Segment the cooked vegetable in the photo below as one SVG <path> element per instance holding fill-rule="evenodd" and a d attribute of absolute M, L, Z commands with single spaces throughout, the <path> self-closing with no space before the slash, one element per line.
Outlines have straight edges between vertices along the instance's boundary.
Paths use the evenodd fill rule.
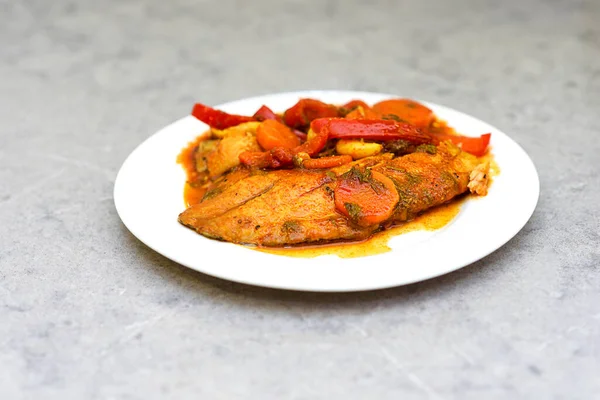
<path fill-rule="evenodd" d="M 257 110 L 258 111 L 254 114 L 253 118 L 257 120 L 257 121 L 272 120 L 276 120 L 281 122 L 281 118 L 277 115 L 268 107 L 264 105 L 263 106 Z"/>
<path fill-rule="evenodd" d="M 218 138 L 223 138 L 226 136 L 234 134 L 244 133 L 248 132 L 249 133 L 255 134 L 257 130 L 261 123 L 256 121 L 247 122 L 225 129 L 221 130 L 213 128 L 211 130 L 212 136 Z"/>
<path fill-rule="evenodd" d="M 337 210 L 348 217 L 355 223 L 360 226 L 367 226 L 383 222 L 391 217 L 399 200 L 399 195 L 392 180 L 381 173 L 365 168 L 361 169 L 357 167 L 354 167 L 339 177 L 338 184 L 334 191 L 335 205 Z"/>
<path fill-rule="evenodd" d="M 336 150 L 338 154 L 346 155 L 350 155 L 354 160 L 376 155 L 382 152 L 383 147 L 381 144 L 374 142 L 364 142 L 363 140 L 353 139 L 345 140 L 347 139 L 340 139 L 336 144 Z"/>
<path fill-rule="evenodd" d="M 340 114 L 336 106 L 313 99 L 301 99 L 293 106 L 284 112 L 284 120 L 285 124 L 292 128 L 299 129 L 307 127 L 315 118 L 336 117 Z"/>
<path fill-rule="evenodd" d="M 222 130 L 245 122 L 254 121 L 253 117 L 244 116 L 229 114 L 219 110 L 214 109 L 201 103 L 198 103 L 194 105 L 191 115 L 197 118 L 211 127 Z"/>
<path fill-rule="evenodd" d="M 338 155 L 336 156 L 332 156 L 310 159 L 312 158 L 302 160 L 301 166 L 307 169 L 321 169 L 337 167 L 352 162 L 352 157 L 348 155 Z"/>
<path fill-rule="evenodd" d="M 431 143 L 432 139 L 430 135 L 418 129 L 411 125 L 390 120 L 351 120 L 340 118 L 326 118 L 313 121 L 310 128 L 317 132 L 323 130 L 328 131 L 328 137 L 334 139 L 360 139 L 379 140 L 383 141 L 400 139 L 419 144 L 424 143 Z"/>
<path fill-rule="evenodd" d="M 307 139 L 307 133 L 305 133 L 296 129 L 292 129 L 292 132 L 302 141 L 308 140 Z"/>
<path fill-rule="evenodd" d="M 448 140 L 458 145 L 465 151 L 477 156 L 485 154 L 490 138 L 490 133 L 477 138 L 465 137 L 444 131 L 431 110 L 422 104 L 409 99 L 393 99 L 381 101 L 370 107 L 361 100 L 353 100 L 340 107 L 317 100 L 305 98 L 299 101 L 280 116 L 264 104 L 252 117 L 228 114 L 199 103 L 195 105 L 192 114 L 211 126 L 213 138 L 223 139 L 230 135 L 247 134 L 255 134 L 260 146 L 239 146 L 248 150 L 238 153 L 240 162 L 254 168 L 279 168 L 291 166 L 297 153 L 306 153 L 309 157 L 350 156 L 355 159 L 377 155 L 384 150 L 399 155 L 407 154 L 417 150 L 417 145 L 426 144 L 436 144 Z M 235 164 L 231 161 L 223 163 L 220 159 L 219 165 L 227 166 Z M 309 165 L 324 165 L 325 161 L 315 162 L 310 161 Z M 330 139 L 341 139 L 329 145 Z M 236 152 L 226 152 L 227 158 Z M 299 129 L 308 130 L 307 135 Z M 214 170 L 221 171 L 222 167 Z"/>
<path fill-rule="evenodd" d="M 244 164 L 252 167 L 261 168 L 278 168 L 282 166 L 291 165 L 293 162 L 293 157 L 299 153 L 306 153 L 310 156 L 316 155 L 326 146 L 328 138 L 326 130 L 316 132 L 312 130 L 304 143 L 291 149 L 287 149 L 282 147 L 273 147 L 270 151 L 262 152 L 254 152 L 254 154 L 244 153 L 240 154 L 240 161 Z"/>
<path fill-rule="evenodd" d="M 395 119 L 401 122 L 405 122 L 413 125 L 419 128 L 425 128 L 429 126 L 434 119 L 434 113 L 427 107 L 415 101 L 408 99 L 392 99 L 379 102 L 373 105 L 372 109 L 383 117 L 386 116 L 390 119 Z"/>
<path fill-rule="evenodd" d="M 266 150 L 270 150 L 276 147 L 282 147 L 288 149 L 290 149 L 300 145 L 300 140 L 288 127 L 274 119 L 268 119 L 261 123 L 256 132 L 256 137 L 261 147 Z"/>
<path fill-rule="evenodd" d="M 260 149 L 255 136 L 247 132 L 237 132 L 226 136 L 220 140 L 215 150 L 214 150 L 206 156 L 206 163 L 210 178 L 217 177 L 236 166 L 240 164 L 240 154 L 249 151 L 256 151 Z"/>
<path fill-rule="evenodd" d="M 207 155 L 216 149 L 219 143 L 219 140 L 202 140 L 198 145 L 198 147 L 194 154 L 195 167 L 197 172 L 205 172 L 208 168 L 206 160 Z"/>

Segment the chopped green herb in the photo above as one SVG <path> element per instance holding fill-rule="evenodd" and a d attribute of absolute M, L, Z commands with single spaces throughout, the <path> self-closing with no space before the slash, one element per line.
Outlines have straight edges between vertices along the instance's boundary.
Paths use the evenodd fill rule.
<path fill-rule="evenodd" d="M 405 175 L 408 183 L 412 185 L 415 185 L 420 183 L 423 179 L 423 178 L 421 175 L 408 172 L 405 172 Z"/>
<path fill-rule="evenodd" d="M 295 221 L 287 221 L 283 223 L 282 227 L 282 231 L 289 234 L 289 233 L 293 233 L 301 231 L 301 227 L 299 223 Z"/>
<path fill-rule="evenodd" d="M 222 188 L 218 187 L 215 187 L 215 188 L 208 190 L 204 195 L 202 199 L 202 201 L 204 201 L 213 198 L 222 193 Z"/>
<path fill-rule="evenodd" d="M 333 180 L 334 180 L 338 177 L 337 176 L 334 172 L 328 170 L 325 174 L 326 174 L 327 177 Z"/>
<path fill-rule="evenodd" d="M 433 145 L 429 144 L 422 144 L 418 146 L 417 145 L 416 152 L 420 152 L 427 153 L 433 155 L 435 155 L 437 152 L 437 147 Z"/>
<path fill-rule="evenodd" d="M 366 168 L 360 169 L 354 166 L 352 168 L 341 176 L 342 179 L 352 181 L 357 181 L 360 183 L 368 183 L 377 194 L 381 194 L 385 189 L 385 185 L 378 181 L 372 178 L 372 174 L 370 169 Z"/>
<path fill-rule="evenodd" d="M 371 171 L 368 169 L 362 169 L 362 170 L 355 166 L 353 166 L 350 170 L 341 175 L 341 178 L 345 180 L 358 181 L 361 183 L 368 183 L 372 180 L 371 175 Z"/>
<path fill-rule="evenodd" d="M 348 213 L 351 218 L 351 219 L 356 220 L 361 216 L 362 210 L 360 206 L 358 204 L 346 202 L 345 204 L 344 202 L 344 206 Z"/>
<path fill-rule="evenodd" d="M 324 185 L 324 188 L 328 195 L 332 197 L 333 199 L 334 194 L 334 190 L 330 187 L 326 185 L 325 187 Z"/>
<path fill-rule="evenodd" d="M 406 123 L 406 121 L 402 119 L 398 116 L 394 114 L 387 114 L 382 116 L 382 119 L 387 120 L 393 120 L 398 122 L 402 122 Z"/>

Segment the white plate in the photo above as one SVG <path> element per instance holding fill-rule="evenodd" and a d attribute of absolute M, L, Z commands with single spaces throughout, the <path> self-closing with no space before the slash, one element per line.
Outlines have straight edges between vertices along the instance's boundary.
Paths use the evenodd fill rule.
<path fill-rule="evenodd" d="M 477 119 L 446 107 L 424 102 L 442 119 L 463 135 L 476 136 L 488 132 L 492 133 L 491 144 L 500 172 L 486 197 L 464 202 L 460 212 L 452 222 L 440 230 L 412 232 L 395 237 L 388 243 L 393 251 L 377 255 L 346 259 L 331 255 L 314 258 L 296 258 L 259 252 L 242 246 L 208 239 L 179 224 L 176 217 L 185 209 L 182 194 L 186 176 L 176 157 L 187 144 L 207 129 L 206 125 L 191 116 L 185 117 L 162 129 L 137 147 L 124 162 L 115 182 L 114 197 L 117 211 L 123 222 L 136 237 L 152 249 L 180 264 L 213 276 L 248 284 L 285 289 L 311 291 L 356 291 L 385 288 L 421 281 L 459 269 L 488 255 L 506 243 L 521 230 L 535 209 L 539 194 L 539 179 L 532 161 L 520 146 L 499 130 Z M 263 103 L 276 111 L 282 111 L 291 106 L 301 97 L 317 98 L 329 103 L 342 104 L 352 99 L 361 99 L 370 104 L 395 96 L 375 93 L 336 91 L 312 91 L 276 94 L 240 100 L 217 107 L 233 114 L 252 115 Z"/>

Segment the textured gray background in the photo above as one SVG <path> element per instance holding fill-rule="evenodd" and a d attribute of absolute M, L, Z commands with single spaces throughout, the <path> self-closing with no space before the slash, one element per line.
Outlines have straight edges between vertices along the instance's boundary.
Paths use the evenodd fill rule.
<path fill-rule="evenodd" d="M 600 1 L 284 1 L 45 1 L 0 0 L 0 399 L 155 399 L 160 397 L 214 399 L 600 399 L 600 188 Z M 188 113 L 195 100 L 213 104 L 264 93 L 315 88 L 384 91 L 429 100 L 464 110 L 506 131 L 529 152 L 539 171 L 542 189 L 538 208 L 527 226 L 506 246 L 473 265 L 437 279 L 390 290 L 356 294 L 301 294 L 249 287 L 218 280 L 183 268 L 147 249 L 123 227 L 111 200 L 115 175 L 130 150 L 158 129 Z"/>

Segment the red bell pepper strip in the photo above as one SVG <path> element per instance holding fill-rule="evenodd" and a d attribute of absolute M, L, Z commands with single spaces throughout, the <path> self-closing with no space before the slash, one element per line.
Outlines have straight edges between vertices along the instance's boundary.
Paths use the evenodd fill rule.
<path fill-rule="evenodd" d="M 301 141 L 305 141 L 307 138 L 307 134 L 301 131 L 296 129 L 292 129 L 292 131 Z"/>
<path fill-rule="evenodd" d="M 282 122 L 281 118 L 276 114 L 268 107 L 266 105 L 262 105 L 256 112 L 253 116 L 254 119 L 258 121 L 271 120 L 276 120 L 280 122 Z"/>
<path fill-rule="evenodd" d="M 311 124 L 311 128 L 316 132 L 323 129 L 328 130 L 328 137 L 334 139 L 363 139 L 383 141 L 402 139 L 417 144 L 432 143 L 432 137 L 428 134 L 409 124 L 397 122 L 392 120 L 377 120 L 357 119 L 330 118 L 316 120 Z"/>
<path fill-rule="evenodd" d="M 483 156 L 486 152 L 491 137 L 491 133 L 484 134 L 479 137 L 469 137 L 457 135 L 442 134 L 437 133 L 433 134 L 434 142 L 438 143 L 442 141 L 448 140 L 456 145 L 460 145 L 463 151 L 467 152 L 474 155 L 478 157 Z"/>
<path fill-rule="evenodd" d="M 321 127 L 318 129 L 313 128 L 313 124 L 311 124 L 311 129 L 313 129 L 313 135 L 306 142 L 299 146 L 295 150 L 295 154 L 300 152 L 304 152 L 312 156 L 320 152 L 326 145 L 329 138 L 329 131 L 327 128 Z"/>
<path fill-rule="evenodd" d="M 331 117 L 335 117 L 339 116 L 339 112 L 336 106 L 313 99 L 301 99 L 293 106 L 284 112 L 284 117 L 283 117 L 285 124 L 292 128 L 301 128 L 306 127 L 310 124 L 312 120 L 319 118 Z"/>
<path fill-rule="evenodd" d="M 253 121 L 254 117 L 243 116 L 225 113 L 225 112 L 215 109 L 200 103 L 194 105 L 191 115 L 213 128 L 221 130 L 247 122 Z"/>

